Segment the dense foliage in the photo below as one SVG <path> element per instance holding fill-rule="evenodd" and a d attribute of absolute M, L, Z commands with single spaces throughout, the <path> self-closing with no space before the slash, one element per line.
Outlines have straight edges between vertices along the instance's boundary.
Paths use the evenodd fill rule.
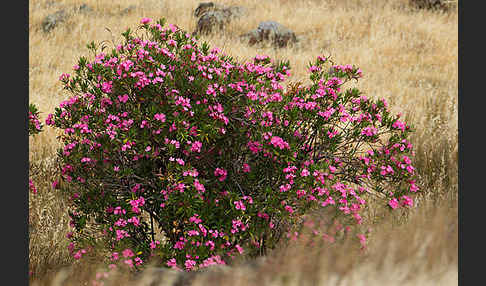
<path fill-rule="evenodd" d="M 239 63 L 216 48 L 211 48 L 173 25 L 164 26 L 163 19 L 155 23 L 145 17 L 136 33 L 126 30 L 123 42 L 108 53 L 100 52 L 94 42 L 88 46 L 94 53 L 94 60 L 80 58 L 73 75 L 63 74 L 60 79 L 71 96 L 47 117 L 46 123 L 64 130 L 60 138 L 64 147 L 59 151 L 63 183 L 59 187 L 71 195 L 72 203 L 70 214 L 75 232 L 68 234 L 74 242 L 69 246 L 75 258 L 81 258 L 91 245 L 101 243 L 111 251 L 108 259 L 136 267 L 153 258 L 168 266 L 188 270 L 226 263 L 234 256 L 243 253 L 257 255 L 276 245 L 285 230 L 310 209 L 334 205 L 342 215 L 342 223 L 353 225 L 361 223 L 360 211 L 366 203 L 367 196 L 378 195 L 393 209 L 413 205 L 409 194 L 417 191 L 411 162 L 412 146 L 407 138 L 412 129 L 395 115 L 390 114 L 385 100 L 372 100 L 364 96 L 355 88 L 343 90 L 345 83 L 361 77 L 361 70 L 353 66 L 332 64 L 328 58 L 320 56 L 309 66 L 311 85 L 294 84 L 284 88 L 283 83 L 290 74 L 289 64 L 258 55 L 250 62 Z M 95 229 L 87 229 L 86 225 L 96 225 Z"/>

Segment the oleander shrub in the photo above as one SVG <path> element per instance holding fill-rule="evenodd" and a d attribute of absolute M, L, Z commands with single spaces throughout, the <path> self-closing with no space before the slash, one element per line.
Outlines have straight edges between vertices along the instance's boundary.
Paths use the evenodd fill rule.
<path fill-rule="evenodd" d="M 107 263 L 124 263 L 135 269 L 151 260 L 176 269 L 193 270 L 216 264 L 226 264 L 239 254 L 258 255 L 275 246 L 289 226 L 298 222 L 309 210 L 331 206 L 339 210 L 341 223 L 351 226 L 361 224 L 360 212 L 369 196 L 377 196 L 393 209 L 412 205 L 410 194 L 417 191 L 411 159 L 413 152 L 408 138 L 411 128 L 388 110 L 386 101 L 367 98 L 355 88 L 344 89 L 343 85 L 361 77 L 361 70 L 354 66 L 333 64 L 328 58 L 320 56 L 309 65 L 311 84 L 307 86 L 297 83 L 284 87 L 284 82 L 290 74 L 289 62 L 275 62 L 266 56 L 256 55 L 252 61 L 240 63 L 175 26 L 144 18 L 137 30 L 124 32 L 122 42 L 107 53 L 94 43 L 88 45 L 94 56 L 91 60 L 81 56 L 72 75 L 62 74 L 60 79 L 70 95 L 45 122 L 63 131 L 59 138 L 63 146 L 58 153 L 62 178 L 58 188 L 69 193 L 72 204 L 69 212 L 73 229 L 68 235 L 72 241 L 69 247 L 75 258 L 82 258 L 95 244 L 107 248 Z"/>

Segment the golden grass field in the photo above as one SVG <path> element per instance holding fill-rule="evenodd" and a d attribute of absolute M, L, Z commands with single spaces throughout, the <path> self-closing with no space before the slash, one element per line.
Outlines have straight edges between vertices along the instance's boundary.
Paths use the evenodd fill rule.
<path fill-rule="evenodd" d="M 222 272 L 197 275 L 191 285 L 336 285 L 430 285 L 458 285 L 458 229 L 457 206 L 458 180 L 458 18 L 457 7 L 445 12 L 412 9 L 407 0 L 252 0 L 240 1 L 218 0 L 222 4 L 243 6 L 249 10 L 249 16 L 231 21 L 224 34 L 200 37 L 240 60 L 247 60 L 258 54 L 265 54 L 277 59 L 289 59 L 292 69 L 291 81 L 307 80 L 306 64 L 320 54 L 330 55 L 337 64 L 354 64 L 363 70 L 363 78 L 355 85 L 369 97 L 387 99 L 393 112 L 399 112 L 417 129 L 411 139 L 416 152 L 414 161 L 422 191 L 416 199 L 416 207 L 407 215 L 400 213 L 390 214 L 380 207 L 370 208 L 366 216 L 372 232 L 366 254 L 357 254 L 351 245 L 323 245 L 309 249 L 299 245 L 272 252 L 263 263 L 250 267 L 248 261 L 243 261 Z M 120 33 L 129 27 L 135 28 L 142 17 L 157 19 L 161 17 L 187 31 L 194 32 L 197 20 L 192 14 L 200 1 L 192 0 L 122 0 L 116 1 L 78 0 L 29 0 L 29 102 L 38 105 L 43 121 L 66 96 L 58 79 L 61 73 L 70 73 L 79 56 L 89 55 L 85 45 L 92 41 L 121 41 Z M 30 175 L 40 192 L 29 196 L 29 266 L 31 285 L 89 285 L 96 273 L 96 256 L 92 261 L 76 264 L 68 254 L 65 234 L 68 230 L 67 201 L 49 187 L 55 175 L 54 158 L 58 146 L 55 130 L 45 127 L 45 131 L 29 139 Z M 297 46 L 275 49 L 270 47 L 250 46 L 239 40 L 239 35 L 256 28 L 260 21 L 274 20 L 288 27 L 303 39 Z M 70 11 L 85 3 L 94 10 L 86 14 L 73 12 L 66 21 L 47 34 L 42 31 L 41 23 L 46 16 L 61 9 Z M 146 271 L 137 282 L 122 272 L 104 285 L 171 285 L 169 272 L 159 284 L 150 282 L 156 275 Z M 137 7 L 127 15 L 120 12 L 131 5 Z"/>

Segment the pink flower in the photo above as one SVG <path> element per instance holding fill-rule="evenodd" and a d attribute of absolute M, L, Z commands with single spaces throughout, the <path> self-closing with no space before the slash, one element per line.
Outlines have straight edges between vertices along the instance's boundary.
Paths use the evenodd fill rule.
<path fill-rule="evenodd" d="M 301 173 L 301 176 L 305 177 L 310 175 L 310 173 L 307 169 L 303 169 Z"/>
<path fill-rule="evenodd" d="M 140 22 L 142 24 L 147 24 L 151 22 L 153 20 L 150 18 L 142 18 Z"/>
<path fill-rule="evenodd" d="M 419 188 L 415 185 L 415 181 L 413 180 L 411 181 L 410 182 L 410 191 L 412 192 L 416 192 Z"/>
<path fill-rule="evenodd" d="M 126 212 L 126 210 L 121 208 L 120 206 L 119 206 L 115 208 L 113 212 L 114 212 L 115 215 L 119 214 L 122 215 L 120 214 L 125 214 Z"/>
<path fill-rule="evenodd" d="M 284 184 L 286 185 L 281 185 L 279 188 L 280 192 L 284 192 L 288 191 L 291 187 L 291 185 L 289 184 Z"/>
<path fill-rule="evenodd" d="M 246 208 L 242 201 L 235 201 L 234 204 L 235 204 L 235 208 L 239 210 L 241 209 L 242 210 L 246 210 Z"/>
<path fill-rule="evenodd" d="M 67 247 L 70 253 L 72 254 L 72 253 L 74 249 L 74 243 L 72 242 L 71 241 Z M 75 225 L 70 225 L 73 226 Z"/>
<path fill-rule="evenodd" d="M 126 259 L 128 260 L 124 260 L 124 263 L 131 267 L 133 267 L 133 263 L 132 259 Z"/>
<path fill-rule="evenodd" d="M 216 176 L 219 176 L 218 180 L 220 181 L 224 181 L 225 180 L 227 175 L 227 171 L 225 170 L 226 169 L 216 168 L 214 172 L 215 177 Z"/>
<path fill-rule="evenodd" d="M 357 236 L 359 239 L 360 243 L 362 246 L 362 248 L 365 248 L 366 246 L 366 239 L 365 235 L 361 234 L 357 234 Z"/>
<path fill-rule="evenodd" d="M 175 243 L 174 248 L 177 249 L 183 249 L 185 244 L 183 241 L 179 241 Z"/>
<path fill-rule="evenodd" d="M 118 241 L 124 238 L 125 237 L 130 237 L 130 236 L 125 230 L 121 230 L 117 229 L 116 232 L 116 240 Z"/>
<path fill-rule="evenodd" d="M 405 163 L 407 164 L 411 164 L 411 159 L 407 156 L 403 156 L 402 158 Z"/>
<path fill-rule="evenodd" d="M 318 114 L 320 116 L 326 119 L 326 120 L 330 118 L 332 114 L 337 110 L 335 109 L 331 107 L 332 108 L 328 108 L 325 112 L 319 111 Z"/>
<path fill-rule="evenodd" d="M 195 178 L 194 185 L 196 189 L 197 190 L 201 192 L 204 192 L 205 190 L 205 188 L 203 184 L 198 181 L 200 180 L 196 179 Z"/>
<path fill-rule="evenodd" d="M 157 241 L 152 241 L 150 244 L 150 248 L 153 249 L 155 249 L 158 244 L 159 246 L 160 242 L 156 240 Z"/>
<path fill-rule="evenodd" d="M 155 120 L 160 120 L 158 121 L 164 122 L 166 121 L 166 117 L 165 114 L 161 113 L 159 114 L 155 114 L 154 117 Z"/>
<path fill-rule="evenodd" d="M 81 160 L 81 162 L 87 162 L 85 163 L 90 162 L 92 161 L 92 159 L 87 157 L 83 157 Z"/>
<path fill-rule="evenodd" d="M 193 260 L 189 259 L 185 261 L 185 266 L 187 270 L 192 270 L 196 264 L 197 263 Z"/>
<path fill-rule="evenodd" d="M 54 125 L 54 123 L 55 123 L 53 119 L 52 119 L 54 115 L 52 114 L 48 114 L 48 115 L 45 121 L 46 123 L 46 125 Z"/>
<path fill-rule="evenodd" d="M 111 81 L 109 82 L 103 82 L 102 84 L 102 88 L 101 88 L 103 92 L 107 93 L 111 93 L 112 89 L 112 83 Z"/>
<path fill-rule="evenodd" d="M 247 173 L 251 171 L 251 169 L 249 165 L 245 163 L 243 165 L 243 172 Z"/>
<path fill-rule="evenodd" d="M 190 218 L 189 221 L 192 222 L 196 223 L 197 224 L 201 223 L 202 221 L 203 220 L 199 219 L 197 214 L 196 214 Z"/>
<path fill-rule="evenodd" d="M 114 262 L 115 261 L 119 259 L 119 255 L 118 252 L 113 252 L 111 258 Z"/>
<path fill-rule="evenodd" d="M 195 230 L 191 230 L 187 232 L 188 236 L 198 236 L 199 234 L 199 232 Z"/>
<path fill-rule="evenodd" d="M 385 175 L 389 173 L 393 174 L 394 172 L 393 168 L 389 165 L 385 166 L 381 166 L 381 170 L 383 170 L 379 173 L 382 175 Z"/>
<path fill-rule="evenodd" d="M 192 143 L 191 150 L 193 152 L 199 152 L 201 151 L 202 143 L 198 141 L 196 141 Z"/>
<path fill-rule="evenodd" d="M 392 199 L 388 202 L 388 204 L 392 209 L 395 209 L 399 207 L 399 203 L 397 199 L 396 198 L 394 198 Z"/>
<path fill-rule="evenodd" d="M 412 174 L 414 173 L 415 168 L 413 166 L 409 165 L 406 167 L 406 168 L 409 173 Z"/>
<path fill-rule="evenodd" d="M 198 226 L 203 236 L 206 237 L 207 235 L 207 229 L 201 224 L 198 225 Z"/>
<path fill-rule="evenodd" d="M 331 165 L 329 165 L 329 169 L 331 173 L 336 173 L 334 172 L 338 169 L 337 168 Z"/>
<path fill-rule="evenodd" d="M 405 195 L 401 197 L 401 205 L 404 206 L 413 207 L 413 199 Z"/>
<path fill-rule="evenodd" d="M 258 55 L 258 54 L 254 57 L 256 58 L 254 59 L 259 61 L 267 59 L 269 56 L 267 55 Z"/>
<path fill-rule="evenodd" d="M 362 217 L 357 213 L 353 213 L 353 217 L 354 217 L 357 224 L 362 224 Z"/>
<path fill-rule="evenodd" d="M 320 62 L 324 62 L 328 59 L 324 56 L 320 55 L 321 56 L 317 56 L 317 58 L 319 61 Z"/>
<path fill-rule="evenodd" d="M 200 174 L 199 173 L 196 169 L 193 169 L 189 171 L 184 171 L 183 174 L 183 176 L 189 176 L 196 177 Z"/>
<path fill-rule="evenodd" d="M 173 33 L 175 33 L 176 32 L 178 28 L 174 25 L 170 23 L 169 25 L 168 23 L 168 26 Z"/>
<path fill-rule="evenodd" d="M 122 253 L 123 256 L 126 257 L 133 257 L 134 255 L 133 251 L 132 250 L 127 248 L 128 249 L 125 249 Z"/>
<path fill-rule="evenodd" d="M 258 142 L 254 141 L 255 142 L 250 141 L 247 145 L 252 153 L 257 154 L 258 154 L 258 153 L 261 149 L 262 144 Z"/>
<path fill-rule="evenodd" d="M 253 204 L 253 200 L 251 196 L 244 196 L 243 199 L 248 201 L 249 204 Z"/>
<path fill-rule="evenodd" d="M 82 249 L 78 251 L 74 254 L 74 258 L 76 259 L 80 259 L 80 258 L 83 256 L 81 255 L 86 253 L 86 250 L 84 249 Z"/>
<path fill-rule="evenodd" d="M 170 258 L 172 259 L 168 260 L 166 264 L 168 264 L 166 265 L 172 268 L 177 267 L 176 259 L 174 258 Z"/>
<path fill-rule="evenodd" d="M 60 77 L 59 78 L 60 81 L 67 80 L 69 79 L 70 75 L 71 74 L 62 73 Z"/>
<path fill-rule="evenodd" d="M 298 189 L 296 193 L 299 199 L 304 196 L 305 196 L 306 192 L 305 190 L 301 189 L 299 191 Z"/>
<path fill-rule="evenodd" d="M 270 143 L 274 146 L 277 147 L 281 149 L 285 149 L 285 148 L 289 149 L 289 144 L 286 142 L 281 138 L 277 136 L 273 136 L 271 139 Z"/>
<path fill-rule="evenodd" d="M 76 259 L 80 259 L 82 256 L 82 255 L 79 251 L 75 253 L 73 257 Z"/>
<path fill-rule="evenodd" d="M 370 137 L 377 134 L 377 130 L 376 127 L 372 126 L 367 126 L 369 127 L 365 127 L 360 134 L 365 135 Z"/>
<path fill-rule="evenodd" d="M 285 211 L 286 209 L 289 213 L 293 213 L 294 211 L 292 207 L 288 205 L 285 206 Z"/>
<path fill-rule="evenodd" d="M 132 223 L 135 226 L 139 226 L 140 224 L 139 218 L 135 216 L 133 217 L 129 219 L 128 218 L 128 222 Z"/>
<path fill-rule="evenodd" d="M 240 245 L 236 244 L 235 247 L 241 255 L 242 253 L 243 255 L 244 250 L 243 249 Z"/>
<path fill-rule="evenodd" d="M 122 218 L 121 218 L 113 225 L 122 227 L 126 226 L 127 222 L 127 221 Z"/>
<path fill-rule="evenodd" d="M 404 123 L 398 120 L 397 120 L 393 123 L 392 127 L 393 127 L 400 130 L 404 131 L 406 126 Z"/>
<path fill-rule="evenodd" d="M 124 96 L 118 96 L 119 101 L 123 103 L 126 103 L 128 100 L 129 99 L 127 94 L 122 95 Z"/>
<path fill-rule="evenodd" d="M 330 139 L 332 138 L 339 133 L 338 130 L 334 130 L 332 127 L 331 129 L 327 131 L 327 134 Z"/>
<path fill-rule="evenodd" d="M 310 72 L 320 71 L 322 69 L 319 67 L 315 66 L 311 66 L 309 69 Z"/>
<path fill-rule="evenodd" d="M 29 188 L 35 195 L 37 192 L 37 190 L 32 180 L 29 179 Z"/>
<path fill-rule="evenodd" d="M 137 257 L 133 260 L 135 261 L 137 266 L 142 264 L 143 262 L 141 258 Z"/>

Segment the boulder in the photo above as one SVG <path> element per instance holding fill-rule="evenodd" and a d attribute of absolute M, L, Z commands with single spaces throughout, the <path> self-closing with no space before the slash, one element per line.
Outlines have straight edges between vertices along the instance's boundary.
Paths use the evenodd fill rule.
<path fill-rule="evenodd" d="M 281 24 L 274 21 L 265 21 L 260 23 L 256 29 L 242 35 L 241 38 L 247 40 L 249 45 L 261 44 L 267 42 L 271 43 L 274 47 L 281 48 L 299 42 L 294 32 L 289 29 Z"/>
<path fill-rule="evenodd" d="M 194 16 L 199 17 L 194 34 L 209 34 L 218 31 L 224 31 L 226 26 L 232 19 L 241 17 L 247 14 L 247 10 L 243 7 L 237 6 L 231 6 L 227 7 L 220 4 L 215 3 L 211 2 L 204 2 L 199 4 L 197 8 L 194 11 Z"/>
<path fill-rule="evenodd" d="M 87 13 L 93 12 L 94 11 L 91 7 L 86 4 L 82 4 L 78 9 L 78 12 L 86 14 Z"/>
<path fill-rule="evenodd" d="M 216 3 L 210 2 L 201 2 L 198 6 L 194 11 L 194 16 L 198 18 L 208 11 L 221 10 L 224 8 L 222 5 Z"/>
<path fill-rule="evenodd" d="M 45 17 L 41 24 L 42 26 L 43 31 L 47 33 L 51 31 L 53 29 L 60 23 L 65 21 L 67 17 L 67 12 L 63 9 L 56 12 Z"/>
<path fill-rule="evenodd" d="M 137 7 L 135 5 L 132 5 L 128 6 L 129 7 L 123 9 L 120 13 L 122 15 L 130 14 L 130 13 L 134 12 Z"/>
<path fill-rule="evenodd" d="M 225 30 L 225 25 L 229 23 L 230 19 L 229 19 L 228 15 L 221 11 L 215 10 L 217 11 L 208 11 L 203 14 L 198 20 L 195 32 L 197 34 L 209 34 L 218 30 Z"/>
<path fill-rule="evenodd" d="M 441 10 L 447 10 L 452 7 L 451 6 L 450 4 L 454 1 L 438 0 L 410 0 L 410 3 L 415 7 L 420 9 Z"/>
<path fill-rule="evenodd" d="M 223 9 L 229 16 L 231 18 L 239 18 L 243 16 L 248 15 L 248 10 L 245 8 L 241 6 L 231 6 Z"/>

